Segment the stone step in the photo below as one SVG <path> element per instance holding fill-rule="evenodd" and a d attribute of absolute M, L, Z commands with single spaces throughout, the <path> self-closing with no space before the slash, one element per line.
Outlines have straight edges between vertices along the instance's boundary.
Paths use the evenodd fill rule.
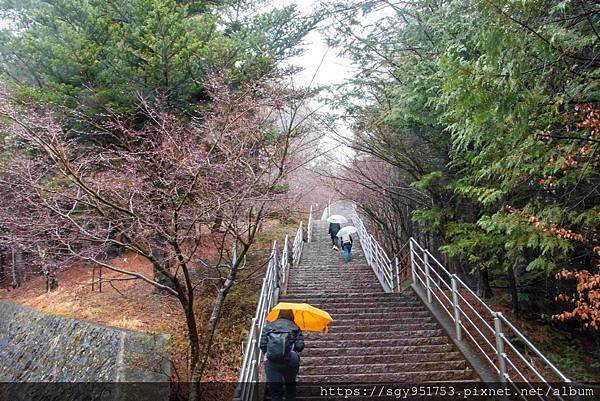
<path fill-rule="evenodd" d="M 303 252 L 301 256 L 301 260 L 300 264 L 314 264 L 320 261 L 335 261 L 343 258 L 345 254 L 341 251 L 336 251 L 332 249 L 328 249 L 312 252 Z M 358 249 L 353 248 L 351 251 L 351 257 L 354 262 L 362 262 L 363 264 L 367 264 L 365 253 Z"/>
<path fill-rule="evenodd" d="M 453 361 L 419 362 L 406 362 L 392 363 L 390 362 L 377 364 L 333 365 L 317 365 L 315 366 L 302 364 L 299 375 L 323 375 L 356 374 L 365 374 L 394 372 L 417 372 L 436 371 L 459 370 L 464 370 L 468 367 L 465 360 L 455 360 Z"/>
<path fill-rule="evenodd" d="M 423 317 L 421 318 L 401 318 L 397 320 L 401 323 L 392 324 L 388 321 L 383 322 L 383 324 L 372 324 L 374 323 L 366 324 L 359 323 L 339 322 L 334 320 L 329 326 L 329 333 L 338 332 L 370 332 L 381 331 L 379 332 L 395 331 L 407 329 L 412 330 L 420 328 L 424 328 L 429 329 L 437 327 L 437 323 L 430 317 Z M 429 326 L 434 325 L 435 327 Z"/>
<path fill-rule="evenodd" d="M 355 284 L 354 285 L 360 284 L 370 286 L 375 285 L 379 285 L 379 282 L 375 280 L 375 277 L 366 279 L 362 277 L 362 279 L 350 276 L 346 277 L 341 275 L 337 277 L 322 277 L 308 278 L 300 276 L 298 277 L 291 277 L 288 281 L 288 286 L 293 285 L 307 286 L 324 285 Z"/>
<path fill-rule="evenodd" d="M 359 347 L 384 347 L 388 346 L 437 345 L 449 343 L 449 339 L 444 336 L 436 336 L 434 337 L 400 338 L 373 339 L 345 340 L 340 341 L 332 338 L 328 339 L 314 340 L 307 342 L 307 347 L 314 348 L 336 348 Z"/>
<path fill-rule="evenodd" d="M 377 322 L 380 324 L 387 322 L 400 322 L 404 316 L 417 317 L 422 317 L 429 316 L 429 312 L 427 310 L 408 307 L 410 308 L 398 308 L 398 315 L 392 316 L 388 313 L 379 313 L 375 312 L 363 313 L 337 313 L 331 317 L 337 322 L 347 321 L 364 321 Z"/>
<path fill-rule="evenodd" d="M 331 302 L 322 302 L 308 298 L 296 297 L 298 298 L 280 298 L 281 302 L 309 303 L 314 306 L 322 309 L 333 308 L 352 308 L 350 309 L 389 307 L 406 307 L 418 305 L 413 302 L 409 302 L 402 300 L 388 299 L 390 300 L 375 300 L 377 301 L 370 300 L 350 302 L 337 301 Z"/>
<path fill-rule="evenodd" d="M 317 271 L 309 272 L 291 272 L 288 277 L 288 282 L 299 280 L 318 282 L 327 281 L 344 281 L 349 280 L 365 282 L 366 281 L 376 281 L 376 275 L 371 271 L 359 273 L 344 271 L 339 271 L 330 273 Z"/>
<path fill-rule="evenodd" d="M 338 253 L 339 254 L 343 253 L 341 247 L 338 242 L 338 250 L 334 250 L 332 247 L 330 238 L 328 237 L 326 242 L 321 240 L 318 246 L 314 246 L 315 244 L 310 245 L 303 248 L 303 254 L 312 255 L 334 254 Z M 358 241 L 353 244 L 351 251 L 352 253 L 357 252 L 364 252 Z"/>
<path fill-rule="evenodd" d="M 360 277 L 349 276 L 342 274 L 335 276 L 326 276 L 314 275 L 311 277 L 307 277 L 302 275 L 290 276 L 288 279 L 288 285 L 292 284 L 297 285 L 335 285 L 347 283 L 352 284 L 381 285 L 374 274 L 373 277 L 364 276 Z M 383 288 L 371 292 L 384 292 Z"/>
<path fill-rule="evenodd" d="M 343 258 L 344 253 L 341 249 L 336 251 L 330 247 L 325 248 L 317 249 L 312 250 L 304 248 L 301 257 L 301 261 L 313 262 L 317 261 L 321 259 L 328 259 L 332 260 L 336 258 Z M 362 249 L 358 247 L 353 247 L 351 251 L 352 258 L 355 256 L 366 261 L 366 258 Z"/>
<path fill-rule="evenodd" d="M 372 326 L 389 324 L 390 325 L 397 325 L 404 324 L 406 319 L 404 316 L 392 317 L 380 317 L 372 318 L 366 317 L 353 319 L 351 318 L 346 319 L 336 315 L 333 322 L 331 323 L 332 327 L 335 326 L 344 326 L 355 325 L 364 327 L 368 325 Z M 428 311 L 417 311 L 419 312 L 414 312 L 409 315 L 413 318 L 426 318 L 431 316 Z"/>
<path fill-rule="evenodd" d="M 377 284 L 362 284 L 345 283 L 341 282 L 336 285 L 332 284 L 326 285 L 313 284 L 299 285 L 288 285 L 288 292 L 292 292 L 299 293 L 304 291 L 308 292 L 319 291 L 329 291 L 333 292 L 336 290 L 341 291 L 339 290 L 356 291 L 356 292 L 363 291 L 377 291 L 377 289 L 382 287 Z"/>
<path fill-rule="evenodd" d="M 299 269 L 313 269 L 317 268 L 326 267 L 332 269 L 346 269 L 363 268 L 368 265 L 365 259 L 356 257 L 355 254 L 350 262 L 345 261 L 341 255 L 339 258 L 319 257 L 315 257 L 309 262 L 303 260 L 300 264 L 292 269 L 298 268 Z"/>
<path fill-rule="evenodd" d="M 413 308 L 418 307 L 413 304 L 409 303 L 385 303 L 373 302 L 371 303 L 364 303 L 362 306 L 343 304 L 340 303 L 332 305 L 331 304 L 327 306 L 327 310 L 331 313 L 331 312 L 344 314 L 347 313 L 382 313 L 386 312 L 392 314 L 396 314 L 400 308 Z"/>
<path fill-rule="evenodd" d="M 381 302 L 367 302 L 353 303 L 344 303 L 340 302 L 334 303 L 328 303 L 306 302 L 304 303 L 309 303 L 313 306 L 330 311 L 344 313 L 344 310 L 354 311 L 375 312 L 381 309 L 388 309 L 414 307 L 415 304 L 401 301 Z M 302 301 L 297 303 L 303 303 Z"/>
<path fill-rule="evenodd" d="M 358 275 L 343 273 L 345 272 L 338 272 L 340 273 L 328 275 L 330 274 L 309 273 L 311 274 L 298 273 L 290 274 L 288 277 L 288 283 L 321 284 L 331 283 L 335 284 L 347 282 L 356 283 L 379 284 L 376 275 L 372 272 L 365 274 Z M 383 290 L 379 290 L 379 292 L 383 292 Z"/>
<path fill-rule="evenodd" d="M 382 291 L 366 293 L 342 293 L 338 294 L 334 293 L 330 294 L 325 294 L 321 296 L 310 296 L 309 298 L 314 302 L 330 302 L 334 303 L 339 302 L 347 303 L 356 302 L 372 302 L 372 300 L 376 300 L 378 302 L 396 302 L 394 301 L 410 302 L 416 304 L 420 304 L 420 301 L 417 301 L 416 297 L 410 293 L 404 294 L 386 293 Z M 281 299 L 299 299 L 303 298 L 303 294 L 290 295 L 292 294 L 286 294 L 281 297 Z"/>
<path fill-rule="evenodd" d="M 406 372 L 397 372 L 389 371 L 384 374 L 380 373 L 341 374 L 334 374 L 298 375 L 298 382 L 343 383 L 366 383 L 389 382 L 409 383 L 432 382 L 440 382 L 473 379 L 473 372 L 470 370 L 444 370 L 442 371 Z"/>
<path fill-rule="evenodd" d="M 288 293 L 292 295 L 297 294 L 301 294 L 304 296 L 312 296 L 310 295 L 320 296 L 330 294 L 344 294 L 344 289 L 337 291 L 333 290 L 329 289 L 330 290 L 316 289 L 317 288 L 312 289 L 296 290 L 292 288 L 288 288 Z M 362 290 L 365 294 L 373 291 L 373 288 L 367 288 L 363 289 L 359 288 L 351 288 L 352 293 L 360 293 Z"/>
<path fill-rule="evenodd" d="M 364 281 L 372 281 L 376 282 L 376 277 L 377 277 L 373 271 L 359 272 L 341 270 L 329 272 L 325 272 L 317 270 L 307 272 L 297 272 L 299 271 L 291 272 L 288 276 L 288 280 L 295 280 L 299 279 L 310 280 L 321 282 L 325 280 L 330 281 L 341 281 L 345 280 Z"/>
<path fill-rule="evenodd" d="M 302 366 L 325 366 L 348 365 L 354 365 L 389 364 L 393 364 L 413 362 L 430 362 L 453 361 L 462 359 L 462 355 L 458 351 L 438 352 L 432 352 L 425 347 L 416 349 L 422 352 L 409 354 L 405 353 L 393 354 L 388 354 L 384 352 L 380 353 L 375 352 L 368 355 L 358 355 L 324 356 L 306 356 L 301 353 L 301 358 Z"/>
<path fill-rule="evenodd" d="M 324 347 L 315 348 L 310 344 L 307 343 L 305 348 L 301 355 L 302 358 L 317 357 L 339 357 L 348 356 L 353 357 L 379 355 L 384 355 L 388 356 L 414 354 L 428 354 L 449 353 L 454 351 L 453 345 L 449 343 L 443 344 L 391 346 L 372 346 L 368 348 L 362 347 L 348 347 L 344 348 L 334 347 Z"/>
<path fill-rule="evenodd" d="M 347 325 L 349 324 L 338 325 L 334 319 L 334 322 L 329 325 L 329 334 L 340 333 L 385 333 L 391 335 L 397 332 L 420 330 L 432 330 L 440 328 L 437 323 L 424 321 L 419 321 L 415 323 L 384 324 L 372 325 L 374 324 L 364 325 L 366 324 L 358 325 Z"/>
<path fill-rule="evenodd" d="M 395 339 L 430 337 L 444 336 L 443 330 L 438 328 L 434 325 L 433 328 L 413 329 L 408 329 L 384 332 L 338 332 L 320 333 L 308 332 L 304 334 L 306 341 L 336 341 L 359 340 Z"/>
<path fill-rule="evenodd" d="M 364 261 L 354 261 L 346 262 L 342 260 L 336 260 L 331 262 L 323 261 L 318 262 L 320 263 L 308 264 L 303 264 L 298 266 L 298 270 L 311 271 L 321 270 L 325 266 L 328 270 L 333 272 L 345 270 L 346 271 L 352 271 L 355 269 L 364 269 Z M 368 269 L 372 272 L 371 268 Z"/>
<path fill-rule="evenodd" d="M 389 294 L 382 291 L 378 293 L 368 292 L 361 292 L 354 293 L 346 298 L 339 296 L 339 293 L 332 292 L 317 294 L 302 294 L 301 292 L 293 293 L 289 293 L 282 296 L 281 300 L 287 300 L 291 302 L 299 302 L 303 300 L 308 300 L 311 302 L 323 304 L 345 303 L 368 302 L 396 302 L 401 301 L 403 302 L 408 299 L 404 297 L 393 296 L 396 294 Z M 409 298 L 408 301 L 411 305 L 421 305 L 420 301 L 410 302 Z"/>
<path fill-rule="evenodd" d="M 297 265 L 291 267 L 291 269 L 307 269 L 314 268 L 318 266 L 331 269 L 338 268 L 338 269 L 347 266 L 344 260 L 340 263 L 336 258 L 324 258 L 316 257 L 311 260 L 304 261 Z M 353 268 L 367 268 L 372 269 L 371 268 L 365 259 L 362 261 L 355 259 L 351 262 L 354 262 Z M 338 255 L 341 257 L 343 255 Z"/>
<path fill-rule="evenodd" d="M 353 266 L 349 268 L 347 265 L 338 266 L 324 267 L 321 265 L 315 265 L 314 267 L 298 268 L 294 268 L 290 269 L 289 274 L 290 276 L 295 275 L 311 276 L 314 275 L 323 276 L 321 275 L 329 276 L 333 276 L 339 274 L 343 274 L 351 276 L 353 275 L 359 277 L 363 275 L 374 274 L 373 270 L 369 267 L 359 266 Z"/>
<path fill-rule="evenodd" d="M 310 261 L 316 261 L 322 258 L 328 259 L 332 259 L 338 257 L 343 257 L 344 253 L 341 249 L 336 251 L 330 247 L 312 250 L 304 248 L 301 256 L 301 260 Z M 351 250 L 351 255 L 363 258 L 365 257 L 362 249 L 358 247 L 353 247 Z"/>
<path fill-rule="evenodd" d="M 327 285 L 321 285 L 317 284 L 311 285 L 310 284 L 304 285 L 288 285 L 288 292 L 302 293 L 301 292 L 306 290 L 306 293 L 317 292 L 336 292 L 340 291 L 357 292 L 371 292 L 376 291 L 381 288 L 381 286 L 377 287 L 377 284 L 364 284 L 364 285 L 349 283 L 346 284 L 342 282 L 336 285 L 331 284 Z"/>
<path fill-rule="evenodd" d="M 341 269 L 334 270 L 329 272 L 317 269 L 310 271 L 291 271 L 288 276 L 288 280 L 300 278 L 319 280 L 325 279 L 339 280 L 344 279 L 371 280 L 375 281 L 376 275 L 371 269 L 361 272 L 357 272 L 353 270 Z"/>
<path fill-rule="evenodd" d="M 339 255 L 344 254 L 338 244 L 338 250 L 333 249 L 330 241 L 326 244 L 322 243 L 317 247 L 304 247 L 302 254 L 308 256 L 316 256 L 333 255 L 337 254 Z M 363 253 L 364 251 L 361 246 L 354 244 L 351 249 L 351 253 Z"/>

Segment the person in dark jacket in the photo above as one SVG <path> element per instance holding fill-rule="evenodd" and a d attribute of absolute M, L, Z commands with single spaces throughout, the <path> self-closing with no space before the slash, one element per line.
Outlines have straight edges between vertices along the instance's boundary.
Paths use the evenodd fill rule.
<path fill-rule="evenodd" d="M 266 324 L 263 328 L 260 340 L 260 348 L 265 356 L 265 373 L 272 401 L 283 401 L 283 388 L 285 384 L 285 401 L 294 401 L 296 396 L 296 377 L 298 373 L 300 365 L 300 358 L 298 354 L 304 349 L 304 341 L 302 332 L 294 322 L 293 312 L 289 310 L 280 311 L 278 319 L 270 323 Z M 289 332 L 291 340 L 291 349 L 282 361 L 273 361 L 266 358 L 270 332 Z"/>
<path fill-rule="evenodd" d="M 330 223 L 329 226 L 329 230 L 328 232 L 331 238 L 332 242 L 332 249 L 337 251 L 338 247 L 338 241 L 337 234 L 341 228 L 340 224 L 338 223 Z"/>

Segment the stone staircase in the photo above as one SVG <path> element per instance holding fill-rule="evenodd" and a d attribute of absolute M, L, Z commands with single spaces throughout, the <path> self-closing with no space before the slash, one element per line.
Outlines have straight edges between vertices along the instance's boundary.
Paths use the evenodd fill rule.
<path fill-rule="evenodd" d="M 390 382 L 401 383 L 474 381 L 478 379 L 472 369 L 422 303 L 412 293 L 386 294 L 366 261 L 356 233 L 352 250 L 353 260 L 349 263 L 345 263 L 341 252 L 332 250 L 326 221 L 314 221 L 312 242 L 305 245 L 300 264 L 290 270 L 286 295 L 280 300 L 295 302 L 307 302 L 329 312 L 334 319 L 328 334 L 316 333 L 305 333 L 306 348 L 301 355 L 301 367 L 298 379 L 299 383 L 317 384 L 330 383 L 375 383 Z M 332 207 L 332 214 L 351 215 L 348 206 Z"/>

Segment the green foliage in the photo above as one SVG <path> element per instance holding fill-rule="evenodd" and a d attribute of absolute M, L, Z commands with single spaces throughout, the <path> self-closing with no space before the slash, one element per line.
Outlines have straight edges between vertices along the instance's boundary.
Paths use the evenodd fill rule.
<path fill-rule="evenodd" d="M 127 0 L 107 2 L 103 0 L 61 0 L 50 2 L 39 0 L 18 1 L 4 0 L 0 2 L 0 13 L 10 26 L 0 32 L 0 68 L 5 81 L 18 87 L 23 95 L 48 103 L 95 110 L 101 106 L 124 112 L 134 110 L 136 97 L 160 98 L 171 106 L 186 110 L 192 105 L 205 100 L 204 81 L 210 71 L 217 70 L 232 77 L 233 83 L 241 83 L 272 72 L 277 68 L 277 63 L 301 51 L 298 46 L 307 32 L 312 29 L 318 17 L 300 18 L 294 6 L 259 13 L 251 8 L 258 2 L 230 1 Z M 248 17 L 243 19 L 228 12 L 235 6 L 236 11 L 243 6 Z"/>
<path fill-rule="evenodd" d="M 343 21 L 336 32 L 344 33 L 333 40 L 353 59 L 360 72 L 354 79 L 355 86 L 343 93 L 347 111 L 354 115 L 358 147 L 396 167 L 400 181 L 388 189 L 398 203 L 412 210 L 413 226 L 406 224 L 406 237 L 427 233 L 449 257 L 469 270 L 488 269 L 492 281 L 513 271 L 517 282 L 527 282 L 535 276 L 549 277 L 562 268 L 585 268 L 595 272 L 599 266 L 600 142 L 600 90 L 599 37 L 600 13 L 597 6 L 582 2 L 542 1 L 499 1 L 473 2 L 461 0 L 418 1 L 393 5 L 383 2 L 370 2 L 373 10 L 380 10 L 387 4 L 389 13 L 380 13 L 375 27 L 361 26 L 360 20 L 368 10 L 353 1 Z M 412 191 L 398 192 L 397 187 L 408 187 L 426 192 L 426 200 L 415 203 Z M 543 299 L 519 289 L 519 298 L 544 304 Z"/>

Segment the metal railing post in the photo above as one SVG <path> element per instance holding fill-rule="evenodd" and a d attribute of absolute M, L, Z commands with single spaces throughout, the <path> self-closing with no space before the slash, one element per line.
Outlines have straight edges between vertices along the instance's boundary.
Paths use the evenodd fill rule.
<path fill-rule="evenodd" d="M 411 268 L 412 280 L 415 285 L 417 285 L 416 274 L 415 262 L 414 253 L 413 238 L 412 240 L 412 236 L 409 240 L 409 248 L 410 258 Z"/>
<path fill-rule="evenodd" d="M 309 243 L 311 242 L 312 232 L 312 215 L 313 207 L 312 205 L 310 206 L 308 223 L 307 232 L 307 242 Z"/>
<path fill-rule="evenodd" d="M 452 299 L 454 311 L 454 315 L 456 335 L 458 341 L 462 341 L 461 320 L 460 310 L 458 301 L 457 284 L 456 275 L 452 275 L 451 279 L 452 293 Z"/>
<path fill-rule="evenodd" d="M 286 267 L 286 271 L 287 270 L 289 263 L 289 246 L 288 241 L 289 241 L 288 237 L 287 233 L 284 239 L 284 247 L 282 253 L 282 263 Z"/>
<path fill-rule="evenodd" d="M 395 267 L 395 286 L 397 290 L 397 292 L 401 292 L 401 284 L 399 270 L 399 261 L 397 255 L 394 259 Z"/>
<path fill-rule="evenodd" d="M 505 358 L 506 356 L 504 352 L 504 345 L 500 312 L 494 312 L 494 333 L 496 341 L 496 351 L 498 358 L 498 366 L 500 373 L 500 382 L 506 382 L 507 378 L 506 363 Z"/>
<path fill-rule="evenodd" d="M 430 282 L 430 269 L 428 253 L 426 250 L 423 254 L 424 254 L 424 258 L 426 286 L 427 295 L 428 303 L 432 303 L 431 285 Z"/>
<path fill-rule="evenodd" d="M 251 362 L 252 375 L 251 380 L 253 383 L 257 383 L 259 379 L 259 369 L 260 353 L 261 353 L 259 345 L 260 337 L 260 332 L 258 331 L 258 327 L 254 326 L 254 334 L 252 342 L 252 347 L 255 351 L 253 360 Z"/>

